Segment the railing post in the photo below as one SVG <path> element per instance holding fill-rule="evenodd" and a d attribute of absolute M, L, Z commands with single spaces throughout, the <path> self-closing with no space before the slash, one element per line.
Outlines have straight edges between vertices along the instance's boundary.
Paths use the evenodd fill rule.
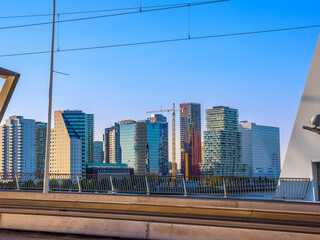
<path fill-rule="evenodd" d="M 112 176 L 110 176 L 110 180 L 112 189 L 112 194 L 115 194 L 115 191 L 113 183 Z"/>
<path fill-rule="evenodd" d="M 146 185 L 147 191 L 147 195 L 150 195 L 149 184 L 148 183 L 147 176 L 145 176 Z"/>
<path fill-rule="evenodd" d="M 227 198 L 226 186 L 225 182 L 225 178 L 223 178 L 223 184 L 224 194 L 224 198 Z"/>
<path fill-rule="evenodd" d="M 81 193 L 81 186 L 79 176 L 77 176 L 77 180 L 78 184 L 79 193 Z"/>
<path fill-rule="evenodd" d="M 186 186 L 185 179 L 183 176 L 183 180 L 184 192 L 184 197 L 187 197 L 187 191 Z"/>
<path fill-rule="evenodd" d="M 16 173 L 15 175 L 16 182 L 17 188 L 17 190 L 20 191 L 20 188 L 18 178 Z"/>

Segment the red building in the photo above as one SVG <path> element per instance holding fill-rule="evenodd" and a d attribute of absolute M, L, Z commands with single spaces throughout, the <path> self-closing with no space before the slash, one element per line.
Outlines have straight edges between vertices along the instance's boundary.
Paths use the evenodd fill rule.
<path fill-rule="evenodd" d="M 191 130 L 191 140 L 188 151 L 189 167 L 189 176 L 199 176 L 200 174 L 199 164 L 201 163 L 201 105 L 197 103 L 184 103 L 179 105 L 181 110 L 180 117 L 180 130 L 181 154 L 181 171 L 184 176 L 185 174 L 185 152 L 189 137 L 190 132 Z M 193 122 L 193 128 L 191 127 Z"/>

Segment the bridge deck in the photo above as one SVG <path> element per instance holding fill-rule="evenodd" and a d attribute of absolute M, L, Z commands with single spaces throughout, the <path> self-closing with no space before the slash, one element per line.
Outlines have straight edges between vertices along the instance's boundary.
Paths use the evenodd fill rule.
<path fill-rule="evenodd" d="M 87 194 L 67 194 L 55 193 L 47 194 L 24 192 L 0 192 L 0 212 L 1 216 L 0 229 L 10 229 L 85 234 L 116 237 L 156 239 L 184 239 L 207 238 L 213 234 L 219 239 L 227 239 L 232 236 L 238 239 L 242 236 L 253 237 L 259 234 L 260 239 L 269 239 L 273 237 L 277 239 L 288 239 L 283 236 L 291 236 L 297 239 L 320 239 L 320 204 L 299 202 L 238 200 L 232 199 L 201 199 L 197 198 L 141 196 L 130 196 Z"/>

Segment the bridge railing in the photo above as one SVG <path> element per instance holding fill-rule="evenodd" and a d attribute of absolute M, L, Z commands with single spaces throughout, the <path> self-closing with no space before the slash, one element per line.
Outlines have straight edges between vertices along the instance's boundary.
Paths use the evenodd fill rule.
<path fill-rule="evenodd" d="M 252 197 L 275 198 L 283 198 L 304 199 L 308 189 L 310 180 L 306 178 L 264 178 L 234 177 L 198 176 L 168 176 L 146 175 L 128 175 L 92 174 L 50 174 L 49 187 L 50 191 L 88 192 L 105 193 L 128 193 L 151 194 L 185 195 L 208 195 L 230 197 Z M 0 189 L 4 190 L 39 191 L 43 189 L 43 173 L 0 173 Z"/>

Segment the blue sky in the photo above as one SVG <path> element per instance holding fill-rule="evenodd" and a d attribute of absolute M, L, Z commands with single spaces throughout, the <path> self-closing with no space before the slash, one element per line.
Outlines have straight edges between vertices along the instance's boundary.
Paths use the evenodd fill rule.
<path fill-rule="evenodd" d="M 239 109 L 240 113 L 240 120 L 248 120 L 264 125 L 278 126 L 281 130 L 281 143 L 282 157 L 285 152 L 298 106 L 320 31 L 320 27 L 313 29 L 188 41 L 77 52 L 56 53 L 55 70 L 68 73 L 70 77 L 55 74 L 53 110 L 68 109 L 81 109 L 86 112 L 95 114 L 95 134 L 97 140 L 102 140 L 103 128 L 111 126 L 113 122 L 125 119 L 143 119 L 147 117 L 146 111 L 155 109 L 171 107 L 171 103 L 198 102 L 202 104 L 202 124 L 205 131 L 205 109 L 218 105 L 223 105 Z M 191 36 L 219 34 L 320 24 L 320 2 L 315 0 L 306 1 L 300 0 L 233 0 L 228 2 L 199 6 L 191 8 Z M 61 23 L 59 27 L 59 45 L 60 49 L 167 39 L 184 37 L 188 36 L 188 8 L 107 18 L 71 23 Z M 20 115 L 46 122 L 50 55 L 40 55 L 0 58 L 0 66 L 21 73 L 22 77 L 7 111 L 5 118 L 11 115 Z M 51 25 L 34 27 L 0 30 L 0 55 L 13 53 L 50 50 Z M 57 12 L 79 11 L 140 6 L 140 1 L 130 0 L 117 1 L 113 0 L 57 0 Z M 44 0 L 15 0 L 5 1 L 1 0 L 1 16 L 46 13 L 51 13 L 52 1 Z M 30 23 L 51 21 L 50 17 L 1 19 L 0 27 Z M 141 0 L 143 5 L 170 4 L 174 1 Z M 61 16 L 60 20 L 71 18 L 97 15 L 98 14 L 84 15 Z M 173 3 L 187 2 L 177 0 Z"/>

